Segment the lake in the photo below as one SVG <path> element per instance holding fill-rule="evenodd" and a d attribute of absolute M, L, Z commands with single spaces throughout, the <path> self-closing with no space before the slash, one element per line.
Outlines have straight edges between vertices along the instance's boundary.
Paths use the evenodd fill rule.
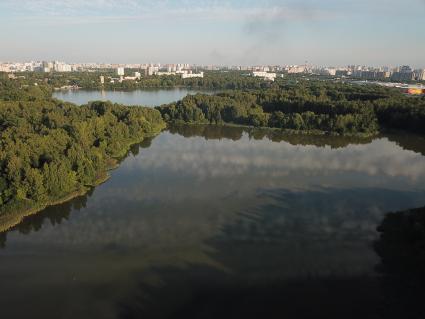
<path fill-rule="evenodd" d="M 171 89 L 148 89 L 129 91 L 109 91 L 87 90 L 68 90 L 56 91 L 53 93 L 53 97 L 79 105 L 98 100 L 106 101 L 107 100 L 126 105 L 136 105 L 151 106 L 151 107 L 169 103 L 180 100 L 187 95 L 199 93 L 211 94 L 214 91 L 198 90 L 193 90 L 182 88 L 175 88 Z"/>
<path fill-rule="evenodd" d="M 388 281 L 379 269 L 382 262 L 374 247 L 379 238 L 376 228 L 389 212 L 425 206 L 425 138 L 407 134 L 395 134 L 369 138 L 354 138 L 282 134 L 277 131 L 215 126 L 175 126 L 133 147 L 118 169 L 111 171 L 111 179 L 82 196 L 64 204 L 50 207 L 36 215 L 28 217 L 19 225 L 0 235 L 0 280 L 3 293 L 0 303 L 2 318 L 73 318 L 377 318 L 397 314 L 389 304 Z M 116 103 L 153 106 L 172 102 L 199 91 L 173 89 L 169 90 L 141 90 L 129 92 L 75 91 L 54 92 L 56 98 L 79 104 L 94 100 L 111 100 Z M 397 284 L 392 289 L 405 293 Z"/>
<path fill-rule="evenodd" d="M 153 318 L 375 318 L 386 305 L 386 293 L 377 270 L 380 259 L 372 246 L 378 237 L 376 230 L 387 212 L 425 205 L 425 142 L 423 138 L 409 135 L 391 135 L 365 139 L 320 136 L 284 135 L 272 131 L 210 126 L 176 126 L 132 148 L 119 167 L 111 173 L 111 179 L 82 196 L 64 204 L 48 208 L 39 214 L 27 218 L 13 229 L 0 235 L 0 279 L 2 290 L 0 305 L 2 318 Z"/>

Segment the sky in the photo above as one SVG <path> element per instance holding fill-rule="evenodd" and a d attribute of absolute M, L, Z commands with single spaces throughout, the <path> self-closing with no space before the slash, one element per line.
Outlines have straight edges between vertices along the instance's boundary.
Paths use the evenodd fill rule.
<path fill-rule="evenodd" d="M 141 63 L 182 63 L 240 65 L 275 64 L 303 64 L 307 62 L 315 65 L 338 66 L 353 64 L 381 66 L 410 65 L 414 67 L 425 67 L 425 0 L 230 0 L 35 0 L 0 0 L 0 61 L 57 60 L 70 62 Z"/>

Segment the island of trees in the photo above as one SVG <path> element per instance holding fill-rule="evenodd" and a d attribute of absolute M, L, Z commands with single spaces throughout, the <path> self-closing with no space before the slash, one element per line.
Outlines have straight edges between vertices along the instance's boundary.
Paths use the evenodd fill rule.
<path fill-rule="evenodd" d="M 160 113 L 151 108 L 125 106 L 106 102 L 96 102 L 86 105 L 78 106 L 52 99 L 49 87 L 15 87 L 11 81 L 0 80 L 0 128 L 1 132 L 0 149 L 0 231 L 14 225 L 24 216 L 41 209 L 48 205 L 63 201 L 86 192 L 88 188 L 107 179 L 107 170 L 116 165 L 117 160 L 125 155 L 131 145 L 140 142 L 146 137 L 160 132 L 165 126 Z"/>

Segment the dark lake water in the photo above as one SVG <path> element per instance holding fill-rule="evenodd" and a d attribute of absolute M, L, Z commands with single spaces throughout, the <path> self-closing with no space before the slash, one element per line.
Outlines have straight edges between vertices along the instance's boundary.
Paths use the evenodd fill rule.
<path fill-rule="evenodd" d="M 109 91 L 87 90 L 76 90 L 58 91 L 54 92 L 53 97 L 79 105 L 84 104 L 90 101 L 101 100 L 109 100 L 113 102 L 127 105 L 131 105 L 156 106 L 169 103 L 180 100 L 188 94 L 205 93 L 210 94 L 213 91 L 193 90 L 182 88 L 175 88 L 171 89 L 149 89 L 129 91 Z"/>
<path fill-rule="evenodd" d="M 173 127 L 132 149 L 119 168 L 111 172 L 112 178 L 86 195 L 27 218 L 17 227 L 0 235 L 0 252 L 1 318 L 343 318 L 376 318 L 385 305 L 385 292 L 376 269 L 380 261 L 372 246 L 377 236 L 376 228 L 387 212 L 425 205 L 425 144 L 422 138 L 406 135 L 384 136 L 372 139 L 361 139 L 284 135 L 267 131 L 205 126 Z"/>

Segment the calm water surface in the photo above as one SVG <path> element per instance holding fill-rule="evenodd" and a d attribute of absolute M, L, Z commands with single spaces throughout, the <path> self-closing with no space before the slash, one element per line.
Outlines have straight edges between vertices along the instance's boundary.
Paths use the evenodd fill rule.
<path fill-rule="evenodd" d="M 87 90 L 76 90 L 58 91 L 54 92 L 53 97 L 69 102 L 74 103 L 78 105 L 85 104 L 91 101 L 103 100 L 104 101 L 109 100 L 113 102 L 128 105 L 156 106 L 169 103 L 180 100 L 188 94 L 205 93 L 209 94 L 213 91 L 191 90 L 183 88 L 174 88 L 172 89 L 148 89 L 129 91 L 109 91 Z"/>
<path fill-rule="evenodd" d="M 195 126 L 172 128 L 132 149 L 119 168 L 111 172 L 112 178 L 86 195 L 59 206 L 49 208 L 38 215 L 26 218 L 23 223 L 0 237 L 0 280 L 2 291 L 0 306 L 1 318 L 271 318 L 278 312 L 277 318 L 375 318 L 382 306 L 383 295 L 376 270 L 379 259 L 373 248 L 373 241 L 377 239 L 376 227 L 387 212 L 425 205 L 425 144 L 423 139 L 411 136 L 387 136 L 368 140 L 294 135 L 288 136 L 262 131 L 248 131 L 238 128 Z"/>

